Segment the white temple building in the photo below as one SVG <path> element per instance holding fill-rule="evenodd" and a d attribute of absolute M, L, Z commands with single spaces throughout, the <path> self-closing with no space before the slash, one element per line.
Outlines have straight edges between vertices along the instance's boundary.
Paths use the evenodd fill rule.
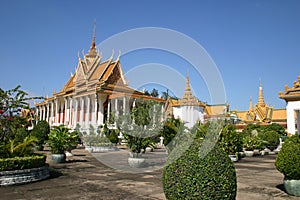
<path fill-rule="evenodd" d="M 186 86 L 184 94 L 182 98 L 177 100 L 169 98 L 166 103 L 165 109 L 167 110 L 167 116 L 177 118 L 183 121 L 188 128 L 192 127 L 198 122 L 204 123 L 204 109 L 206 105 L 202 102 L 197 99 L 192 93 L 190 86 L 190 80 L 188 76 L 186 79 Z"/>
<path fill-rule="evenodd" d="M 294 85 L 290 89 L 286 84 L 284 92 L 279 92 L 279 98 L 284 99 L 286 102 L 287 125 L 287 132 L 292 135 L 296 133 L 300 134 L 300 76 L 298 76 L 298 80 L 294 81 Z"/>

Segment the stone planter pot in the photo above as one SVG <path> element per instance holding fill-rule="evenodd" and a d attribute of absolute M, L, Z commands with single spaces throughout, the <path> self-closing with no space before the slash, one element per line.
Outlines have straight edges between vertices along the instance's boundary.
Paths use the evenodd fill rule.
<path fill-rule="evenodd" d="M 66 155 L 64 154 L 52 154 L 51 157 L 53 162 L 56 163 L 64 163 L 66 160 Z"/>
<path fill-rule="evenodd" d="M 283 181 L 284 185 L 284 187 L 286 191 L 289 195 L 291 195 L 295 196 L 300 197 L 300 180 L 294 180 L 287 177 L 285 177 Z"/>
<path fill-rule="evenodd" d="M 232 162 L 237 162 L 238 161 L 238 157 L 235 155 L 229 155 L 229 159 L 230 158 Z"/>
<path fill-rule="evenodd" d="M 90 147 L 85 147 L 85 150 L 89 151 L 91 153 L 98 153 L 111 151 L 115 151 L 119 150 L 117 147 L 113 146 L 92 146 Z"/>
<path fill-rule="evenodd" d="M 45 179 L 49 177 L 50 176 L 49 171 L 48 165 L 42 167 L 29 169 L 20 170 L 6 171 L 1 171 L 0 174 L 0 186 L 14 185 L 19 184 L 23 184 L 37 181 Z"/>
<path fill-rule="evenodd" d="M 129 156 L 128 161 L 129 165 L 132 167 L 136 168 L 140 168 L 145 166 L 145 158 L 139 157 L 136 158 L 130 157 Z"/>
<path fill-rule="evenodd" d="M 246 157 L 253 157 L 254 153 L 254 151 L 245 150 L 244 152 Z"/>

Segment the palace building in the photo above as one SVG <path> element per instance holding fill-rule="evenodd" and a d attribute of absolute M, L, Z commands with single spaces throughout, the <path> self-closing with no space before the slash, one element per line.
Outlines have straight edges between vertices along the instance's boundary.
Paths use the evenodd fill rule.
<path fill-rule="evenodd" d="M 188 76 L 186 79 L 186 86 L 183 97 L 180 99 L 176 99 L 168 98 L 168 99 L 165 105 L 165 109 L 168 117 L 171 117 L 181 119 L 185 124 L 188 128 L 190 128 L 196 124 L 198 122 L 204 122 L 204 112 L 205 104 L 197 99 L 192 93 L 190 86 L 190 80 Z"/>
<path fill-rule="evenodd" d="M 82 58 L 79 57 L 78 64 L 75 72 L 59 92 L 54 92 L 52 97 L 46 98 L 40 103 L 35 103 L 36 110 L 39 120 L 46 120 L 51 126 L 64 125 L 69 128 L 74 129 L 78 123 L 80 128 L 88 132 L 91 125 L 95 128 L 103 124 L 111 117 L 112 113 L 115 115 L 121 115 L 131 109 L 135 104 L 135 100 L 142 98 L 146 100 L 153 100 L 157 102 L 165 102 L 164 99 L 147 96 L 142 92 L 133 89 L 129 87 L 125 78 L 120 62 L 120 56 L 114 60 L 112 55 L 108 60 L 103 61 L 98 51 L 96 49 L 95 34 L 92 39 L 92 44 L 87 54 Z"/>
<path fill-rule="evenodd" d="M 300 76 L 298 76 L 298 80 L 294 82 L 293 87 L 289 88 L 288 85 L 285 85 L 285 89 L 284 92 L 279 92 L 279 98 L 280 98 L 286 101 L 286 112 L 287 126 L 287 130 L 288 134 L 295 134 L 296 132 L 300 133 Z"/>
<path fill-rule="evenodd" d="M 285 109 L 274 109 L 273 107 L 266 104 L 264 99 L 262 83 L 260 82 L 259 88 L 258 103 L 253 106 L 252 98 L 250 98 L 249 109 L 246 111 L 237 111 L 235 112 L 237 116 L 242 122 L 246 124 L 255 123 L 264 124 L 266 125 L 272 123 L 278 123 L 284 126 L 286 121 L 285 114 Z"/>

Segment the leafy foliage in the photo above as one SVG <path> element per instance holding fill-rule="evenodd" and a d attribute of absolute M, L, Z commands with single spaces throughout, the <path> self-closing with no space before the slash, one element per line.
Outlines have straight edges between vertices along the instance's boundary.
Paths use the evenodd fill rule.
<path fill-rule="evenodd" d="M 63 125 L 58 126 L 54 127 L 53 128 L 48 135 L 49 139 L 49 144 L 51 148 L 52 153 L 57 154 L 63 154 L 66 149 L 68 149 L 68 147 L 76 145 L 78 140 L 78 134 L 76 131 L 72 132 L 70 132 L 70 130 Z"/>
<path fill-rule="evenodd" d="M 279 171 L 291 179 L 300 180 L 300 135 L 296 134 L 287 139 L 282 146 L 281 150 L 279 152 L 275 162 L 275 165 L 278 171 Z"/>
<path fill-rule="evenodd" d="M 24 157 L 20 157 L 8 158 L 0 159 L 0 171 L 21 170 L 24 169 L 36 168 L 41 167 L 45 165 L 46 157 L 45 155 L 35 155 L 37 156 Z"/>
<path fill-rule="evenodd" d="M 194 140 L 193 144 L 190 147 L 181 157 L 165 167 L 163 170 L 163 187 L 166 198 L 171 200 L 184 199 L 207 199 L 224 200 L 228 199 L 232 200 L 236 198 L 237 184 L 236 175 L 234 165 L 224 151 L 220 147 L 216 146 L 204 157 L 200 157 L 200 149 L 203 144 L 202 139 L 199 138 Z"/>
<path fill-rule="evenodd" d="M 46 141 L 48 140 L 48 135 L 50 132 L 50 127 L 47 121 L 41 120 L 43 121 L 39 121 L 34 127 L 30 134 L 38 139 L 37 145 L 42 146 L 45 142 Z"/>
<path fill-rule="evenodd" d="M 260 133 L 259 134 L 258 136 L 261 140 L 265 141 L 266 147 L 272 151 L 277 148 L 280 142 L 279 137 L 280 139 L 280 135 L 275 131 L 271 130 L 272 131 L 268 131 Z"/>
<path fill-rule="evenodd" d="M 229 155 L 234 155 L 238 152 L 241 152 L 242 150 L 242 146 L 243 144 L 241 135 L 237 132 L 235 127 L 232 125 L 231 125 L 228 124 L 223 127 L 219 140 L 219 144 L 224 151 Z"/>
<path fill-rule="evenodd" d="M 126 142 L 127 146 L 131 151 L 137 155 L 144 149 L 154 141 L 156 140 L 158 132 L 161 126 L 161 108 L 160 104 L 156 104 L 155 102 L 141 100 L 136 102 L 136 106 L 132 109 L 131 113 L 128 113 L 122 116 L 119 116 L 118 122 L 118 126 L 122 133 Z"/>

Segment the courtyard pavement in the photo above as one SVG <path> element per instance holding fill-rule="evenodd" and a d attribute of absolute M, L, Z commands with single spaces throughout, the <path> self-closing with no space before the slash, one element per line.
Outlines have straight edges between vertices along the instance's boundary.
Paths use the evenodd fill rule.
<path fill-rule="evenodd" d="M 163 149 L 159 149 L 154 152 L 148 152 L 144 155 L 147 157 L 147 167 L 137 170 L 132 168 L 127 165 L 127 158 L 128 152 L 120 147 L 120 151 L 105 153 L 94 153 L 93 155 L 82 149 L 76 149 L 71 152 L 75 155 L 68 158 L 67 162 L 62 164 L 53 164 L 48 157 L 47 162 L 49 163 L 51 171 L 51 178 L 46 180 L 29 184 L 23 185 L 0 187 L 0 199 L 19 199 L 17 200 L 38 199 L 42 200 L 51 199 L 109 199 L 113 200 L 126 199 L 158 199 L 163 200 L 165 197 L 163 192 L 161 180 L 162 172 L 161 168 L 166 158 L 166 155 Z M 275 169 L 274 164 L 276 155 L 269 155 L 262 157 L 244 158 L 235 164 L 238 180 L 238 185 L 237 200 L 269 200 L 300 199 L 300 198 L 289 196 L 284 192 L 282 184 L 283 176 Z M 44 152 L 49 155 L 51 152 Z"/>

